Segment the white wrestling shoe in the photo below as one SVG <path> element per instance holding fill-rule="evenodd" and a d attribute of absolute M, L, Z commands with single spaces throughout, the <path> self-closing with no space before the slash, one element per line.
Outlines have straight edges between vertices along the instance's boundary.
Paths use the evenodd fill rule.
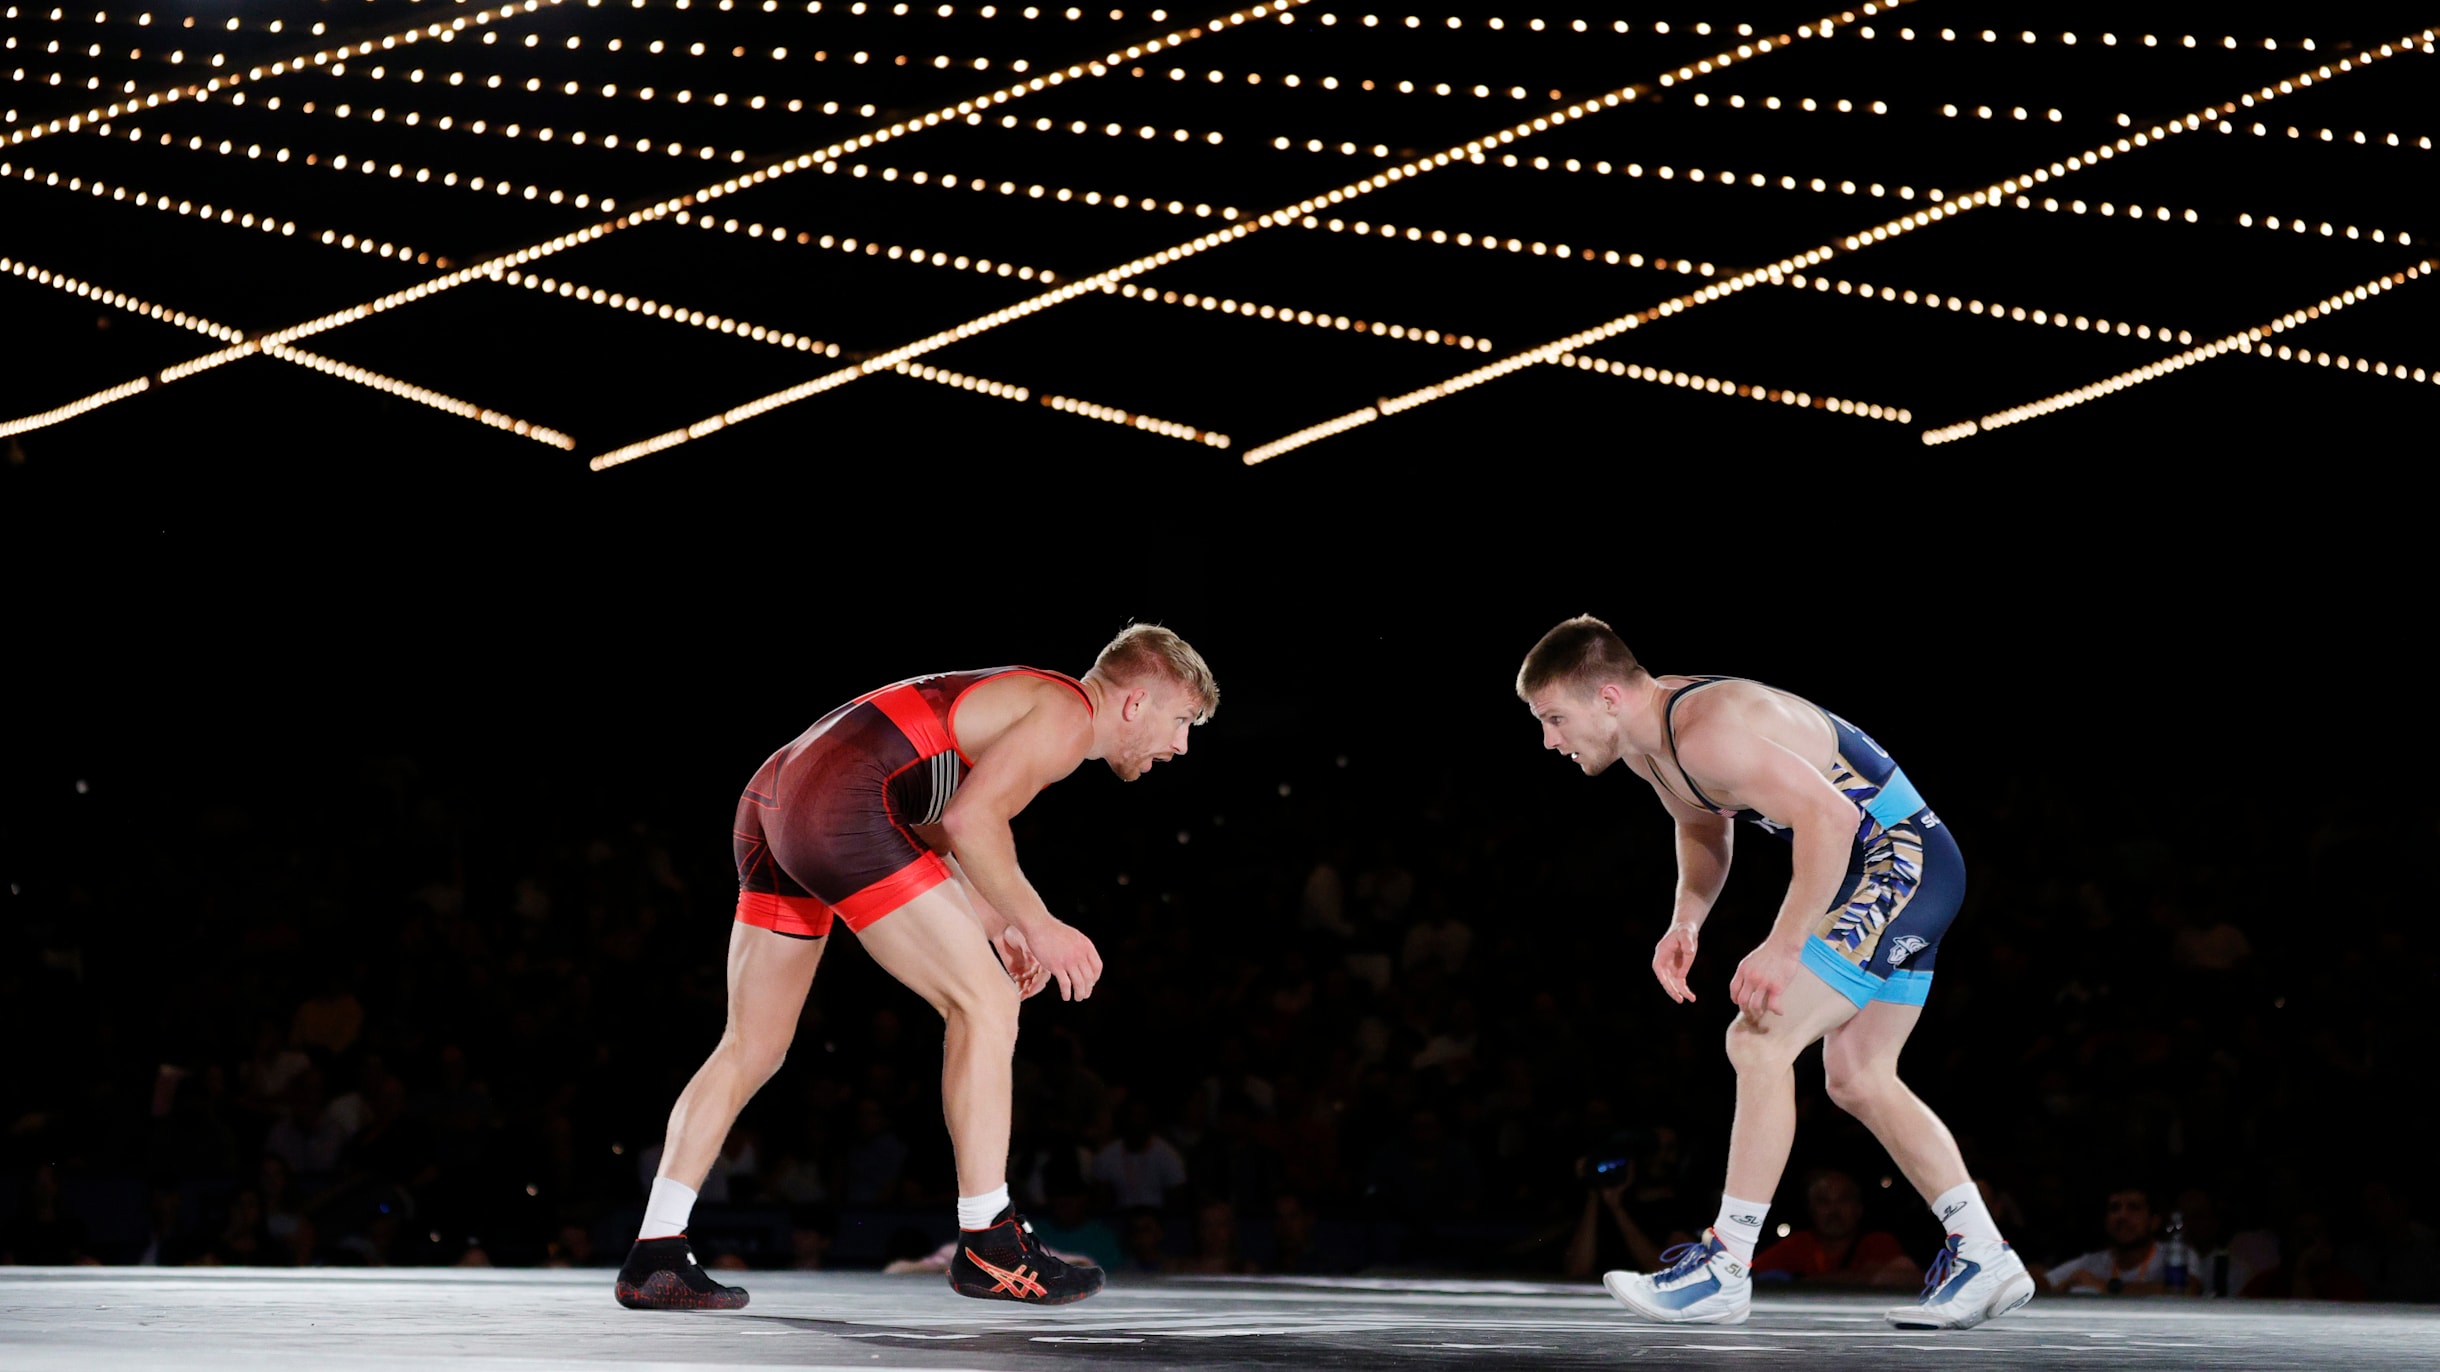
<path fill-rule="evenodd" d="M 1917 1303 L 1888 1311 L 1885 1316 L 1894 1327 L 1916 1329 L 1965 1329 L 2020 1308 L 2033 1298 L 2037 1286 L 2020 1258 L 2005 1241 L 1971 1240 L 1952 1234 L 1928 1270 L 1924 1290 Z"/>
<path fill-rule="evenodd" d="M 1647 1320 L 1671 1323 L 1743 1324 L 1750 1313 L 1753 1284 L 1749 1265 L 1733 1257 L 1710 1229 L 1699 1242 L 1678 1245 L 1662 1253 L 1663 1270 L 1649 1275 L 1619 1271 L 1604 1274 L 1603 1286 L 1617 1301 Z"/>

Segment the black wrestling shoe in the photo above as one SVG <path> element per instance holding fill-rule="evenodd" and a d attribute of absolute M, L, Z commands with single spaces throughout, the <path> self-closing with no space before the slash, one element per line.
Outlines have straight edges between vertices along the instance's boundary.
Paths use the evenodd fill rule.
<path fill-rule="evenodd" d="M 963 1296 L 1047 1305 L 1071 1303 L 1091 1296 L 1102 1288 L 1106 1274 L 1096 1265 L 1073 1266 L 1042 1250 L 1033 1238 L 1031 1226 L 1011 1208 L 1003 1210 L 991 1228 L 960 1231 L 960 1241 L 947 1271 L 951 1286 Z"/>
<path fill-rule="evenodd" d="M 750 1298 L 743 1288 L 724 1285 L 712 1279 L 697 1262 L 685 1235 L 637 1241 L 615 1284 L 617 1303 L 634 1310 L 727 1310 L 743 1308 Z"/>

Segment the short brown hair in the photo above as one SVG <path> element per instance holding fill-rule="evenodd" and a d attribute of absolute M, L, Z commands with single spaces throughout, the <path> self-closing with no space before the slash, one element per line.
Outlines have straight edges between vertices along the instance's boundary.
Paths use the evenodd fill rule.
<path fill-rule="evenodd" d="M 1161 675 L 1192 692 L 1204 706 L 1197 722 L 1209 720 L 1216 712 L 1219 694 L 1211 669 L 1199 653 L 1171 629 L 1155 624 L 1130 624 L 1100 652 L 1091 670 L 1114 684 L 1128 684 L 1150 675 Z"/>
<path fill-rule="evenodd" d="M 1564 621 L 1544 635 L 1528 654 L 1519 672 L 1516 685 L 1518 696 L 1527 700 L 1557 681 L 1581 686 L 1604 680 L 1626 681 L 1644 670 L 1620 637 L 1605 622 L 1587 614 Z"/>

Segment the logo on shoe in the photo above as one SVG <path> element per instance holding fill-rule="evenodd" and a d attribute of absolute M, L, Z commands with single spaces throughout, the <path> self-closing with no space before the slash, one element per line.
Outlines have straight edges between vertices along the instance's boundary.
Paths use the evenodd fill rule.
<path fill-rule="evenodd" d="M 994 1279 L 993 1293 L 1006 1292 L 1019 1299 L 1044 1296 L 1048 1293 L 1036 1274 L 1029 1274 L 1021 1260 L 1013 1271 L 995 1266 L 981 1257 L 970 1246 L 964 1251 L 969 1260 Z"/>
<path fill-rule="evenodd" d="M 1944 1224 L 1951 1218 L 1969 1205 L 1970 1201 L 1960 1200 L 1943 1209 L 1940 1215 L 1940 1219 Z"/>
<path fill-rule="evenodd" d="M 1759 1228 L 1762 1223 L 1762 1217 L 1758 1215 L 1740 1215 L 1729 1216 L 1733 1223 Z"/>

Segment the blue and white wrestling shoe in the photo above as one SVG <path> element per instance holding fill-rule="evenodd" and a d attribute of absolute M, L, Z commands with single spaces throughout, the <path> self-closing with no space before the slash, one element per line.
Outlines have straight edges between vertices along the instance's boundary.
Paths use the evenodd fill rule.
<path fill-rule="evenodd" d="M 1915 1329 L 1965 1329 L 2018 1309 L 2032 1300 L 2037 1286 L 2018 1255 L 2006 1242 L 1951 1236 L 1931 1264 L 1919 1302 L 1887 1311 L 1886 1318 L 1897 1327 Z"/>
<path fill-rule="evenodd" d="M 1753 1283 L 1750 1268 L 1727 1251 L 1713 1231 L 1707 1230 L 1701 1242 L 1680 1244 L 1662 1253 L 1663 1270 L 1650 1275 L 1615 1270 L 1604 1275 L 1603 1286 L 1617 1301 L 1647 1320 L 1672 1323 L 1744 1324 L 1750 1313 Z"/>

